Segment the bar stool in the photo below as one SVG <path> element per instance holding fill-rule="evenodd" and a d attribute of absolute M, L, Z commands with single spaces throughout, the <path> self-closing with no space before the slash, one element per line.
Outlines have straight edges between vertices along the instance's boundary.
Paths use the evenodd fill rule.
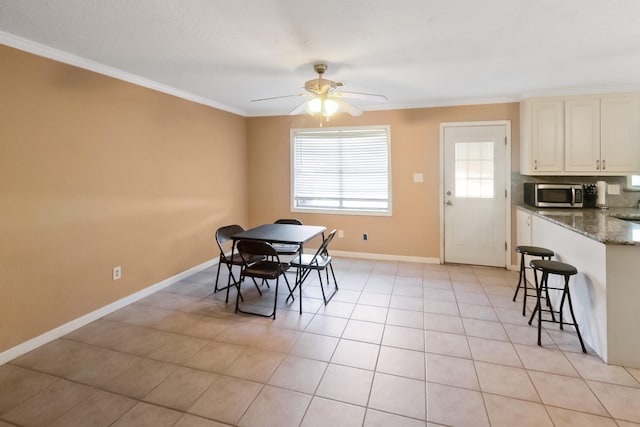
<path fill-rule="evenodd" d="M 518 283 L 513 299 L 515 302 L 522 283 L 524 287 L 524 293 L 522 315 L 525 316 L 526 308 L 526 302 L 527 296 L 536 296 L 536 294 L 528 294 L 525 272 L 526 267 L 525 260 L 525 255 L 532 256 L 537 256 L 543 259 L 550 259 L 554 255 L 554 251 L 541 247 L 520 245 L 516 247 L 515 251 L 521 254 L 520 267 L 520 271 Z"/>
<path fill-rule="evenodd" d="M 533 269 L 536 288 L 537 300 L 536 305 L 528 322 L 530 326 L 536 314 L 538 314 L 538 345 L 541 346 L 541 325 L 542 321 L 559 323 L 562 331 L 564 325 L 571 325 L 575 327 L 581 346 L 583 353 L 587 353 L 581 335 L 574 313 L 569 288 L 569 282 L 570 276 L 577 274 L 577 269 L 573 266 L 569 264 L 556 261 L 546 260 L 532 260 L 529 266 Z M 554 311 L 552 306 L 549 304 L 548 293 L 548 289 L 562 290 L 562 296 L 560 306 L 558 311 Z M 564 277 L 564 286 L 561 288 L 548 287 L 548 281 L 549 274 L 556 274 Z M 563 321 L 563 307 L 566 299 L 569 305 L 569 309 L 572 319 L 572 323 Z M 549 309 L 542 309 L 541 301 L 543 290 L 546 294 Z M 542 311 L 551 312 L 552 320 L 542 319 Z M 540 282 L 538 282 L 538 271 L 542 273 L 542 277 Z M 559 314 L 559 321 L 556 321 L 554 314 Z"/>

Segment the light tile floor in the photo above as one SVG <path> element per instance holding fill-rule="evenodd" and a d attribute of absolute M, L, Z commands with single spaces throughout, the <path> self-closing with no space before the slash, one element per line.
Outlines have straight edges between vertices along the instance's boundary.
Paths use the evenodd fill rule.
<path fill-rule="evenodd" d="M 481 267 L 380 262 L 340 258 L 334 261 L 341 291 L 324 307 L 317 281 L 311 281 L 304 286 L 303 315 L 299 315 L 297 302 L 287 305 L 282 287 L 276 320 L 234 314 L 232 303 L 224 305 L 224 292 L 211 295 L 215 269 L 205 270 L 0 367 L 0 426 L 161 426 L 198 427 L 231 425 L 250 426 L 536 426 L 640 426 L 640 370 L 606 365 L 595 354 L 582 354 L 574 331 L 560 331 L 550 323 L 543 333 L 543 348 L 536 345 L 536 331 L 521 314 L 521 303 L 511 301 L 517 276 L 515 272 Z M 269 310 L 274 286 L 261 297 L 249 286 L 244 296 L 253 309 Z"/>

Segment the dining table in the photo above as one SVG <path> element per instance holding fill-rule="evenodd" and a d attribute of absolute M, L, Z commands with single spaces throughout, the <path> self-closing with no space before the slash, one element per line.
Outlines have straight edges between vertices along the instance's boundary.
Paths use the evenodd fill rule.
<path fill-rule="evenodd" d="M 298 245 L 301 247 L 300 252 L 302 252 L 304 244 L 316 237 L 322 234 L 326 231 L 326 227 L 322 226 L 289 224 L 264 224 L 232 235 L 231 238 L 235 243 L 239 240 L 246 239 L 264 241 L 270 243 L 276 243 Z"/>
<path fill-rule="evenodd" d="M 304 249 L 304 244 L 321 235 L 324 237 L 324 233 L 327 227 L 321 226 L 307 225 L 287 224 L 269 223 L 245 230 L 230 236 L 233 242 L 231 256 L 233 256 L 238 241 L 243 240 L 256 240 L 266 242 L 299 246 L 298 256 L 302 254 Z M 298 283 L 298 278 L 296 278 L 296 283 L 289 293 L 288 299 L 293 297 L 293 293 L 297 287 L 301 287 L 302 283 Z M 239 284 L 237 284 L 238 288 L 239 293 Z"/>

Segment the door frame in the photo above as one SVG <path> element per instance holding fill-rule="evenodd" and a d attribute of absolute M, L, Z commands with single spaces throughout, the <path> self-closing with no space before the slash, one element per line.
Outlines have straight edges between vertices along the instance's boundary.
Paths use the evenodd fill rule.
<path fill-rule="evenodd" d="M 445 145 L 444 137 L 445 129 L 449 127 L 482 126 L 495 126 L 504 125 L 506 129 L 505 168 L 503 172 L 505 174 L 506 194 L 504 207 L 506 221 L 505 228 L 506 247 L 504 260 L 506 269 L 511 270 L 511 264 L 511 120 L 498 120 L 496 121 L 453 122 L 444 122 L 440 123 L 440 154 L 439 195 L 440 235 L 440 264 L 444 264 L 445 260 L 445 255 L 444 216 L 445 212 L 444 208 L 445 164 Z"/>

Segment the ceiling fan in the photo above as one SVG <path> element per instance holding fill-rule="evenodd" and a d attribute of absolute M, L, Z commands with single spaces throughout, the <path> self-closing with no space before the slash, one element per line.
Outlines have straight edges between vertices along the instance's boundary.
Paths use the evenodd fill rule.
<path fill-rule="evenodd" d="M 343 83 L 330 80 L 323 77 L 328 67 L 326 64 L 319 63 L 314 65 L 314 70 L 318 74 L 318 78 L 307 81 L 304 87 L 307 92 L 294 95 L 288 95 L 250 100 L 256 102 L 277 99 L 302 96 L 307 98 L 287 114 L 292 115 L 299 114 L 304 111 L 312 115 L 319 114 L 328 118 L 335 113 L 342 111 L 346 112 L 353 116 L 358 116 L 362 114 L 361 110 L 343 99 L 344 98 L 384 101 L 388 100 L 386 96 L 377 94 L 343 91 L 338 91 L 337 88 L 343 86 Z"/>

